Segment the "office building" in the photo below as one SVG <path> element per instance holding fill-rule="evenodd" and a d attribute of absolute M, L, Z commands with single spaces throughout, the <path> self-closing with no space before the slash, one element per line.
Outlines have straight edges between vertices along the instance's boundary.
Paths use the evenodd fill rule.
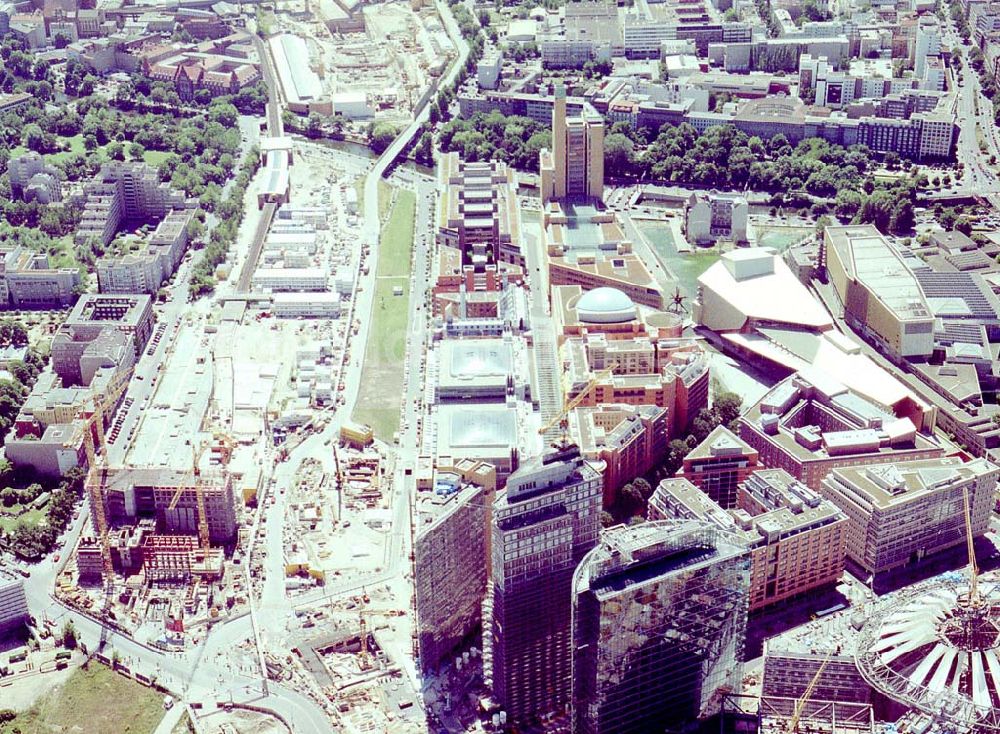
<path fill-rule="evenodd" d="M 900 255 L 872 224 L 859 226 L 829 227 L 824 230 L 823 243 L 828 277 L 844 308 L 845 322 L 893 359 L 930 357 L 934 349 L 934 317 L 917 280 Z"/>
<path fill-rule="evenodd" d="M 586 104 L 579 116 L 567 117 L 566 88 L 560 84 L 555 90 L 552 114 L 552 151 L 542 149 L 540 156 L 540 185 L 543 204 L 553 200 L 560 201 L 600 200 L 603 196 L 604 172 L 604 119 Z"/>
<path fill-rule="evenodd" d="M 106 256 L 99 259 L 96 265 L 100 293 L 115 293 L 124 294 L 135 293 L 156 294 L 163 283 L 173 275 L 180 263 L 188 243 L 189 229 L 194 216 L 194 210 L 171 210 L 158 225 L 139 252 L 116 257 Z"/>
<path fill-rule="evenodd" d="M 718 426 L 697 446 L 684 457 L 680 475 L 689 480 L 711 499 L 725 509 L 737 506 L 737 494 L 739 485 L 758 469 L 758 452 L 724 426 Z"/>
<path fill-rule="evenodd" d="M 724 509 L 684 478 L 667 479 L 660 482 L 648 503 L 648 518 L 653 519 L 692 519 L 710 522 L 729 532 L 739 535 L 751 552 L 750 608 L 752 612 L 820 588 L 834 586 L 843 574 L 845 561 L 846 516 L 837 507 L 780 469 L 761 469 L 740 485 L 737 505 L 729 510 Z"/>
<path fill-rule="evenodd" d="M 98 175 L 84 186 L 85 201 L 81 220 L 75 235 L 75 241 L 79 244 L 94 238 L 106 246 L 124 226 L 154 224 L 168 215 L 171 210 L 188 208 L 188 202 L 182 193 L 172 190 L 168 184 L 161 182 L 155 170 L 143 163 L 131 162 L 111 162 L 104 165 Z M 192 201 L 190 208 L 196 207 L 196 202 Z"/>
<path fill-rule="evenodd" d="M 694 340 L 679 338 L 607 339 L 603 333 L 588 337 L 569 339 L 562 345 L 561 358 L 566 370 L 563 380 L 563 393 L 571 400 L 589 386 L 589 390 L 579 403 L 581 407 L 621 404 L 638 406 L 651 405 L 668 409 L 669 438 L 685 435 L 690 422 L 702 408 L 707 407 L 710 378 L 707 357 L 703 349 Z"/>
<path fill-rule="evenodd" d="M 486 544 L 488 524 L 487 513 L 492 491 L 466 483 L 459 473 L 437 470 L 435 474 L 433 491 L 417 494 L 417 531 L 414 546 L 414 575 L 416 619 L 420 665 L 423 670 L 430 671 L 449 661 L 449 655 L 481 626 L 482 604 L 486 589 L 488 559 Z M 424 502 L 423 494 L 432 496 Z"/>
<path fill-rule="evenodd" d="M 70 305 L 76 297 L 76 292 L 81 282 L 79 268 L 53 268 L 48 255 L 32 252 L 18 246 L 8 249 L 0 249 L 0 309 L 10 308 L 19 309 L 42 309 L 61 308 Z"/>
<path fill-rule="evenodd" d="M 707 245 L 715 243 L 720 239 L 730 240 L 738 244 L 746 244 L 747 238 L 748 204 L 745 197 L 732 194 L 711 192 L 707 194 L 691 194 L 685 208 L 686 237 L 689 242 L 698 245 Z"/>
<path fill-rule="evenodd" d="M 722 694 L 740 687 L 742 676 L 742 660 L 748 608 L 749 564 L 746 549 L 738 537 L 711 524 L 689 520 L 652 522 L 629 527 L 618 526 L 603 532 L 600 542 L 582 561 L 573 577 L 573 731 L 579 734 L 637 734 L 681 730 L 717 713 Z"/>
<path fill-rule="evenodd" d="M 4 635 L 28 622 L 29 611 L 23 583 L 23 579 L 16 577 L 10 572 L 0 569 L 0 635 Z"/>
<path fill-rule="evenodd" d="M 670 412 L 667 408 L 650 405 L 611 404 L 575 409 L 568 417 L 568 433 L 570 440 L 579 446 L 583 456 L 601 471 L 603 483 L 603 507 L 611 507 L 616 503 L 619 490 L 627 483 L 651 471 L 665 454 L 670 437 Z"/>
<path fill-rule="evenodd" d="M 826 374 L 814 370 L 795 374 L 779 383 L 754 405 L 750 406 L 739 419 L 740 438 L 759 453 L 759 462 L 768 468 L 781 468 L 814 490 L 818 490 L 822 480 L 833 468 L 863 466 L 920 459 L 932 459 L 943 455 L 943 449 L 932 437 L 935 413 L 924 405 L 908 401 L 890 406 L 864 398 Z"/>
<path fill-rule="evenodd" d="M 637 255 L 618 218 L 614 212 L 594 203 L 560 202 L 550 201 L 542 211 L 542 246 L 546 256 L 550 286 L 577 285 L 586 290 L 606 288 L 620 291 L 635 303 L 659 310 L 664 310 L 665 300 L 661 287 Z"/>
<path fill-rule="evenodd" d="M 570 700 L 572 576 L 578 564 L 598 541 L 602 494 L 600 473 L 581 458 L 578 447 L 568 446 L 527 463 L 507 479 L 506 490 L 494 502 L 491 530 L 491 575 L 484 607 L 484 670 L 495 701 L 514 721 L 568 709 Z"/>
<path fill-rule="evenodd" d="M 439 199 L 437 240 L 441 244 L 457 248 L 462 254 L 461 265 L 473 265 L 475 272 L 483 272 L 487 266 L 502 263 L 524 265 L 521 241 L 521 224 L 514 172 L 510 167 L 500 161 L 480 162 L 463 162 L 457 153 L 452 152 L 443 156 L 439 162 L 439 180 L 444 190 Z"/>
<path fill-rule="evenodd" d="M 121 295 L 87 294 L 80 298 L 53 338 L 51 352 L 53 368 L 66 385 L 81 384 L 85 370 L 81 366 L 80 359 L 85 350 L 107 330 L 119 332 L 126 337 L 136 359 L 140 357 L 152 333 L 154 318 L 150 297 L 146 295 Z"/>
<path fill-rule="evenodd" d="M 966 462 L 956 456 L 930 459 L 836 468 L 821 483 L 820 492 L 848 516 L 847 558 L 866 575 L 875 576 L 920 561 L 926 556 L 965 543 L 965 500 L 967 496 L 972 533 L 978 537 L 987 531 L 996 496 L 999 467 L 984 459 L 976 459 Z"/>

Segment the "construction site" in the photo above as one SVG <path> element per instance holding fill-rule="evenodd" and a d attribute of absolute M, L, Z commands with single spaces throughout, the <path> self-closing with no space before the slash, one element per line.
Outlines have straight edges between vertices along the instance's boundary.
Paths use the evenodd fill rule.
<path fill-rule="evenodd" d="M 85 486 L 91 509 L 92 528 L 81 536 L 75 552 L 75 563 L 67 564 L 57 583 L 56 593 L 64 602 L 102 617 L 109 626 L 165 648 L 199 641 L 206 625 L 245 611 L 248 599 L 242 572 L 230 562 L 238 559 L 240 510 L 228 465 L 232 457 L 233 444 L 223 435 L 192 450 L 191 469 L 108 467 L 104 453 L 104 432 L 100 430 L 99 410 L 87 428 L 85 444 L 90 468 Z"/>
<path fill-rule="evenodd" d="M 340 577 L 361 579 L 384 569 L 387 535 L 391 523 L 383 457 L 374 447 L 364 450 L 333 448 L 334 472 L 325 471 L 321 462 L 309 458 L 301 464 L 287 492 L 285 513 L 283 553 L 285 558 L 286 592 L 293 600 L 308 591 Z"/>
<path fill-rule="evenodd" d="M 302 2 L 278 3 L 275 19 L 275 30 L 287 31 L 271 44 L 288 109 L 304 114 L 337 115 L 351 125 L 373 121 L 402 124 L 412 120 L 412 111 L 435 79 L 441 75 L 456 53 L 434 4 L 394 2 L 369 7 L 355 0 L 308 0 Z"/>

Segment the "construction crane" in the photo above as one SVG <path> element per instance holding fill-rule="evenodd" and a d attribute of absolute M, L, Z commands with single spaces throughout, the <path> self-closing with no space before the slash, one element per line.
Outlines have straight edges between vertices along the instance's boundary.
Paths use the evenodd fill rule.
<path fill-rule="evenodd" d="M 965 530 L 970 572 L 970 585 L 968 599 L 969 606 L 974 607 L 978 606 L 979 602 L 978 583 L 978 569 L 975 554 L 971 517 L 971 511 L 967 487 L 963 487 L 963 495 Z"/>
<path fill-rule="evenodd" d="M 360 650 L 359 654 L 360 660 L 359 665 L 364 670 L 368 668 L 370 663 L 370 657 L 368 649 L 368 624 L 366 620 L 366 616 L 372 616 L 395 617 L 400 616 L 400 612 L 393 610 L 373 610 L 362 608 L 359 612 L 359 628 Z"/>
<path fill-rule="evenodd" d="M 207 445 L 203 442 L 196 447 L 192 446 L 193 458 L 190 480 L 181 482 L 171 500 L 168 507 L 168 511 L 173 511 L 178 503 L 181 496 L 188 484 L 192 485 L 195 491 L 197 511 L 197 524 L 200 546 L 202 550 L 207 551 L 210 547 L 210 535 L 207 520 L 203 487 L 200 480 L 201 476 L 200 461 Z"/>
<path fill-rule="evenodd" d="M 789 720 L 789 730 L 794 733 L 798 732 L 799 723 L 805 709 L 805 705 L 809 702 L 822 675 L 830 660 L 833 655 L 833 650 L 826 655 L 826 656 L 819 667 L 800 698 L 796 700 L 791 718 Z"/>
<path fill-rule="evenodd" d="M 544 424 L 538 431 L 539 435 L 544 435 L 558 423 L 560 425 L 562 434 L 561 439 L 562 445 L 567 445 L 568 419 L 569 413 L 585 401 L 594 388 L 602 381 L 612 375 L 614 369 L 619 365 L 613 363 L 606 368 L 594 374 L 591 378 L 575 397 L 568 401 L 565 401 L 562 410 L 555 416 Z"/>

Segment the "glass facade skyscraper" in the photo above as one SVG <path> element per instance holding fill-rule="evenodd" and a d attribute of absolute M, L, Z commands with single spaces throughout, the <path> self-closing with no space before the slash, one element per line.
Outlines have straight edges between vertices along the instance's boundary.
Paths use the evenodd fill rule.
<path fill-rule="evenodd" d="M 640 734 L 682 730 L 717 711 L 723 694 L 738 688 L 742 674 L 742 657 L 748 609 L 750 562 L 746 545 L 736 536 L 707 523 L 690 520 L 665 520 L 628 527 L 618 526 L 603 532 L 600 543 L 582 560 L 574 575 L 572 622 L 573 670 L 573 731 L 577 734 Z"/>

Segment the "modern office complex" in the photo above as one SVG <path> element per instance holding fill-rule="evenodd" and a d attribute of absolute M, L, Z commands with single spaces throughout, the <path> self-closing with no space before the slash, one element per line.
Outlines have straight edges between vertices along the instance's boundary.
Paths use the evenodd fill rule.
<path fill-rule="evenodd" d="M 180 263 L 188 243 L 189 228 L 194 217 L 194 210 L 171 210 L 159 224 L 139 252 L 116 257 L 103 257 L 96 262 L 99 290 L 103 293 L 138 293 L 155 294 L 163 283 L 173 275 Z"/>
<path fill-rule="evenodd" d="M 560 85 L 556 87 L 552 113 L 552 151 L 542 150 L 540 157 L 541 192 L 543 204 L 553 200 L 600 200 L 603 195 L 604 173 L 604 122 L 602 117 L 591 108 L 585 105 L 580 116 L 567 117 L 565 86 Z"/>
<path fill-rule="evenodd" d="M 667 520 L 627 527 L 618 525 L 602 534 L 601 541 L 581 562 L 573 578 L 573 731 L 579 734 L 639 734 L 678 730 L 716 713 L 723 693 L 741 684 L 742 657 L 748 607 L 749 561 L 745 546 L 738 536 L 705 522 Z"/>
<path fill-rule="evenodd" d="M 822 479 L 833 469 L 939 457 L 944 451 L 931 435 L 935 413 L 922 404 L 905 400 L 891 407 L 862 397 L 825 373 L 812 370 L 798 373 L 779 383 L 758 402 L 750 406 L 739 419 L 740 438 L 759 453 L 759 460 L 764 466 L 784 469 L 812 489 L 818 490 Z"/>
<path fill-rule="evenodd" d="M 875 576 L 918 561 L 935 552 L 961 545 L 965 540 L 966 525 L 964 506 L 967 497 L 972 535 L 979 536 L 986 532 L 995 501 L 1000 468 L 985 459 L 975 459 L 966 463 L 958 456 L 933 459 L 834 469 L 823 481 L 819 490 L 848 516 L 847 553 L 849 560 L 865 573 Z"/>
<path fill-rule="evenodd" d="M 473 265 L 477 273 L 486 266 L 503 262 L 523 265 L 524 260 L 521 248 L 521 226 L 514 173 L 512 169 L 502 162 L 463 162 L 458 153 L 453 152 L 442 157 L 438 164 L 439 181 L 443 188 L 439 202 L 437 242 L 459 249 L 462 255 L 461 265 Z"/>
<path fill-rule="evenodd" d="M 570 698 L 571 651 L 570 635 L 572 579 L 576 566 L 598 541 L 601 506 L 601 478 L 598 471 L 581 458 L 578 447 L 568 446 L 525 464 L 507 480 L 506 490 L 494 503 L 491 531 L 491 578 L 484 607 L 484 632 L 483 639 L 485 678 L 492 689 L 495 703 L 515 720 L 568 709 Z"/>

